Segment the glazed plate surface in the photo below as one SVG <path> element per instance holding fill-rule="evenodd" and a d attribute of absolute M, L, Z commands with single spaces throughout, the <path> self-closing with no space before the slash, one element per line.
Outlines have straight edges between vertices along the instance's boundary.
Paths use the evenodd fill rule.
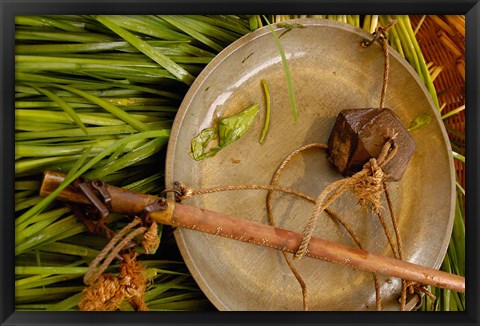
<path fill-rule="evenodd" d="M 239 39 L 215 57 L 194 82 L 183 101 L 174 123 L 167 153 L 166 186 L 171 187 L 176 180 L 194 188 L 203 188 L 227 185 L 269 184 L 273 174 L 285 157 L 297 148 L 310 143 L 326 143 L 338 113 L 343 109 L 379 107 L 385 58 L 378 42 L 365 49 L 360 42 L 373 38 L 367 32 L 343 23 L 319 19 L 300 19 L 289 22 L 302 24 L 305 28 L 294 28 L 280 37 L 291 70 L 298 109 L 298 122 L 294 123 L 291 112 L 285 75 L 277 46 L 268 27 L 262 28 Z M 397 52 L 390 48 L 390 78 L 384 106 L 396 113 L 406 129 L 416 116 L 427 113 L 432 117 L 431 123 L 410 132 L 417 146 L 401 181 L 388 184 L 399 225 L 406 261 L 438 269 L 445 254 L 452 230 L 455 194 L 454 171 L 450 145 L 441 120 L 425 87 L 412 68 Z M 176 239 L 187 266 L 204 293 L 219 310 L 251 311 L 256 310 L 302 310 L 302 291 L 280 252 L 271 249 L 186 229 L 177 229 Z M 307 283 L 310 310 L 375 310 L 375 293 L 372 274 L 305 257 L 294 263 Z M 255 103 L 260 104 L 260 110 L 253 125 L 244 137 L 218 152 L 216 156 L 198 162 L 189 157 L 192 138 L 204 129 L 213 126 L 218 119 L 237 113 Z M 294 159 L 279 180 L 279 184 L 297 189 L 315 197 L 329 184 L 343 177 L 327 161 L 324 150 L 310 150 Z M 218 193 L 192 197 L 183 203 L 267 224 L 265 201 L 266 192 L 252 190 Z M 353 194 L 347 193 L 333 203 L 331 208 L 345 219 L 361 240 L 367 251 L 393 256 L 378 218 L 359 206 Z M 273 200 L 275 221 L 278 227 L 301 232 L 313 209 L 313 204 L 287 194 L 275 193 Z M 314 236 L 352 246 L 356 245 L 342 226 L 323 213 L 318 219 Z M 398 279 L 380 276 L 383 310 L 399 310 L 398 299 L 401 283 Z M 260 80 L 266 80 L 269 86 L 272 106 L 270 130 L 264 143 L 259 143 L 265 116 L 265 100 Z M 393 233 L 384 196 L 384 211 L 389 229 Z M 277 34 L 286 30 L 276 26 Z"/>

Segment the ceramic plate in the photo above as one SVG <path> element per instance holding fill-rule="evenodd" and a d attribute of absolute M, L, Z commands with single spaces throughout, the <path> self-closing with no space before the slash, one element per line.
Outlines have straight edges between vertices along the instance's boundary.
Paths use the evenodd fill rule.
<path fill-rule="evenodd" d="M 168 148 L 166 171 L 166 186 L 170 188 L 175 180 L 195 188 L 201 188 L 225 185 L 268 184 L 274 172 L 285 157 L 302 145 L 317 142 L 326 143 L 337 115 L 343 109 L 379 107 L 384 60 L 382 49 L 377 43 L 367 48 L 361 47 L 361 42 L 372 37 L 367 32 L 343 23 L 320 19 L 300 19 L 292 22 L 302 24 L 304 28 L 294 28 L 280 37 L 291 70 L 298 108 L 298 123 L 293 123 L 285 76 L 279 51 L 270 30 L 266 27 L 244 36 L 216 56 L 197 78 L 184 99 L 175 120 Z M 416 149 L 401 182 L 388 183 L 403 242 L 406 261 L 438 269 L 445 254 L 452 230 L 455 194 L 454 169 L 449 142 L 441 120 L 426 89 L 411 66 L 390 47 L 390 77 L 384 106 L 393 110 L 406 128 L 420 113 L 432 116 L 432 123 L 410 132 L 416 143 Z M 302 295 L 300 287 L 280 252 L 266 248 L 185 229 L 177 229 L 176 239 L 189 270 L 205 294 L 219 310 L 251 311 L 256 310 L 302 310 Z M 306 257 L 294 263 L 308 285 L 310 310 L 375 310 L 375 295 L 372 274 Z M 192 138 L 205 128 L 213 126 L 218 119 L 239 112 L 254 103 L 260 104 L 260 110 L 253 125 L 244 137 L 218 152 L 216 156 L 197 162 L 189 156 Z M 295 188 L 315 197 L 330 183 L 343 177 L 326 161 L 325 151 L 307 151 L 293 161 L 280 179 L 279 184 Z M 233 191 L 189 198 L 183 203 L 267 224 L 264 191 Z M 352 194 L 345 194 L 330 206 L 345 219 L 361 240 L 367 251 L 393 256 L 378 218 L 359 206 Z M 312 204 L 289 195 L 276 193 L 273 200 L 275 220 L 279 227 L 301 232 L 313 209 Z M 355 247 L 354 243 L 342 227 L 326 215 L 320 215 L 314 236 Z M 397 310 L 401 283 L 398 279 L 380 276 L 383 310 Z M 270 129 L 265 142 L 259 143 L 265 115 L 265 102 L 261 80 L 266 80 L 270 89 L 272 111 Z M 286 30 L 275 26 L 278 34 Z"/>

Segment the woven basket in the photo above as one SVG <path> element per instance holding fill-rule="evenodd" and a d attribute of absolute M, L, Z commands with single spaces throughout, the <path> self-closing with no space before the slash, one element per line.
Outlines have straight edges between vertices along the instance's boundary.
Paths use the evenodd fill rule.
<path fill-rule="evenodd" d="M 434 84 L 439 100 L 440 106 L 444 107 L 441 112 L 442 115 L 462 106 L 465 105 L 465 16 L 459 15 L 446 15 L 440 16 L 434 15 L 422 16 L 412 15 L 410 17 L 414 30 L 418 30 L 416 35 L 426 63 L 432 63 L 432 70 L 436 67 L 441 67 L 441 71 L 434 80 Z M 464 132 L 465 134 L 465 110 L 444 120 L 454 150 L 460 154 L 464 155 L 465 143 Z M 465 188 L 465 164 L 458 160 L 454 160 L 458 181 Z"/>

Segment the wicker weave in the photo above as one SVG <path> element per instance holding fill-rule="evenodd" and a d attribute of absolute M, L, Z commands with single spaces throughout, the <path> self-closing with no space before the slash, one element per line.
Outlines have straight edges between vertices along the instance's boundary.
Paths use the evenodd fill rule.
<path fill-rule="evenodd" d="M 444 114 L 465 105 L 465 17 L 458 15 L 447 15 L 441 16 L 429 15 L 427 16 L 410 16 L 413 28 L 416 29 L 420 25 L 416 36 L 425 59 L 426 63 L 432 62 L 434 67 L 438 66 L 443 68 L 438 76 L 434 81 L 434 85 L 438 95 L 440 106 L 446 105 L 441 112 Z M 464 156 L 465 140 L 463 136 L 465 132 L 465 110 L 445 120 L 450 138 L 455 150 Z M 455 166 L 457 173 L 459 183 L 465 188 L 465 164 L 455 159 Z"/>

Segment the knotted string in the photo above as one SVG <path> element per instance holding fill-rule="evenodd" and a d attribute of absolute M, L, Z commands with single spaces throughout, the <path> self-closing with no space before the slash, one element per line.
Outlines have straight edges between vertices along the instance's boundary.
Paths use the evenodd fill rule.
<path fill-rule="evenodd" d="M 388 35 L 388 31 L 393 25 L 397 23 L 395 19 L 389 21 L 387 25 L 383 27 L 381 26 L 377 26 L 373 35 L 373 40 L 361 42 L 363 47 L 368 47 L 376 41 L 378 40 L 382 47 L 384 54 L 384 67 L 382 89 L 380 101 L 380 108 L 383 108 L 385 99 L 388 82 L 390 68 L 389 57 L 388 44 L 387 39 Z"/>
<path fill-rule="evenodd" d="M 303 233 L 304 237 L 300 245 L 298 250 L 294 255 L 295 260 L 302 258 L 306 253 L 315 227 L 318 216 L 334 201 L 345 191 L 351 190 L 359 200 L 359 204 L 363 206 L 371 205 L 374 211 L 378 212 L 381 206 L 380 201 L 380 196 L 383 191 L 383 182 L 386 176 L 382 168 L 387 163 L 396 155 L 397 151 L 393 138 L 386 141 L 378 158 L 371 158 L 368 162 L 364 164 L 363 169 L 355 174 L 351 177 L 338 180 L 325 188 L 318 197 L 311 217 L 305 227 Z"/>
<path fill-rule="evenodd" d="M 141 223 L 141 218 L 136 218 L 126 226 L 112 238 L 109 242 L 89 265 L 89 268 L 84 276 L 84 283 L 88 285 L 92 284 L 108 267 L 113 260 L 120 251 L 124 249 L 126 244 L 131 241 L 134 237 L 141 233 L 146 231 L 146 228 L 140 228 L 133 232 L 132 232 L 124 238 L 127 233 L 136 226 Z M 97 267 L 102 260 L 108 255 L 101 266 L 97 270 Z"/>
<path fill-rule="evenodd" d="M 293 152 L 285 158 L 275 172 L 271 180 L 270 184 L 275 185 L 277 184 L 282 173 L 288 164 L 298 155 L 306 150 L 315 149 L 321 150 L 327 148 L 326 144 L 313 143 L 301 147 Z M 290 257 L 286 252 L 282 252 L 285 260 L 288 266 L 296 278 L 302 290 L 303 303 L 304 311 L 308 310 L 308 293 L 307 286 L 301 275 L 294 265 Z M 326 207 L 325 211 L 328 215 L 342 225 L 360 249 L 365 250 L 355 233 L 341 217 L 330 209 Z M 272 200 L 273 192 L 268 190 L 266 201 L 267 214 L 269 222 L 272 226 L 275 226 L 273 214 L 273 209 Z M 381 302 L 381 297 L 379 281 L 375 273 L 372 272 L 376 297 L 376 311 L 382 311 Z M 310 197 L 309 201 L 315 204 L 315 199 Z"/>
<path fill-rule="evenodd" d="M 141 263 L 135 261 L 137 254 L 130 255 L 124 253 L 120 268 L 120 272 L 118 276 L 114 276 L 110 274 L 102 275 L 117 255 L 137 236 L 143 234 L 142 243 L 145 253 L 150 254 L 155 252 L 160 243 L 160 239 L 158 235 L 158 225 L 153 221 L 149 227 L 142 226 L 135 229 L 134 228 L 142 223 L 141 219 L 137 217 L 115 235 L 90 264 L 88 269 L 84 277 L 84 283 L 89 286 L 83 293 L 82 299 L 79 305 L 80 310 L 116 310 L 124 300 L 128 300 L 135 310 L 145 311 L 148 310 L 143 298 L 146 287 L 146 282 L 145 271 Z M 97 268 L 98 264 L 105 258 L 101 266 Z"/>
<path fill-rule="evenodd" d="M 82 299 L 79 304 L 79 309 L 83 311 L 112 311 L 118 309 L 119 305 L 126 299 L 136 311 L 149 311 L 144 301 L 144 296 L 147 284 L 146 281 L 146 272 L 141 263 L 136 261 L 137 253 L 132 254 L 123 254 L 123 260 L 120 266 L 120 272 L 118 276 L 113 276 L 112 274 L 100 275 L 88 288 L 84 289 Z"/>
<path fill-rule="evenodd" d="M 388 30 L 398 21 L 394 20 L 390 20 L 386 27 L 378 26 L 373 34 L 374 38 L 370 41 L 364 41 L 361 46 L 368 47 L 376 41 L 379 40 L 381 44 L 384 54 L 384 66 L 383 83 L 380 101 L 380 108 L 383 108 L 386 94 L 390 69 L 387 36 L 388 38 Z M 396 254 L 391 237 L 387 230 L 382 216 L 379 212 L 377 213 L 383 226 L 395 257 L 403 260 L 403 255 L 402 244 L 394 214 L 392 209 L 388 192 L 386 192 L 387 202 L 389 202 L 390 214 L 395 232 L 398 249 L 398 254 Z M 405 280 L 402 280 L 402 286 L 400 306 L 402 311 L 405 310 L 406 302 L 407 284 Z M 387 186 L 384 184 L 385 190 Z"/>

